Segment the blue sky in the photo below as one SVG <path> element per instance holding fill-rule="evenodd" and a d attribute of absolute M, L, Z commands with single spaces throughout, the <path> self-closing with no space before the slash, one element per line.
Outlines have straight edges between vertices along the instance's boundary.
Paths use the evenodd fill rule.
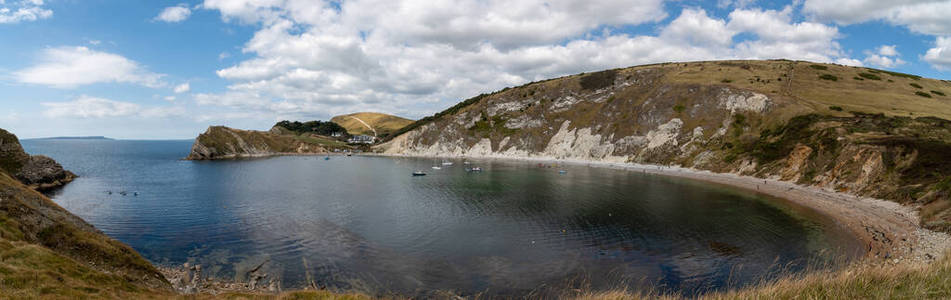
<path fill-rule="evenodd" d="M 108 1 L 104 0 L 0 0 L 0 126 L 25 138 L 70 135 L 102 135 L 132 139 L 192 138 L 212 124 L 264 130 L 280 119 L 327 119 L 334 115 L 359 111 L 376 111 L 417 118 L 434 113 L 473 95 L 535 80 L 595 70 L 657 62 L 747 58 L 787 58 L 873 67 L 951 80 L 951 17 L 951 1 L 750 1 L 593 0 L 589 1 L 526 0 L 522 1 L 478 0 L 438 1 L 402 0 L 311 1 L 307 0 Z"/>

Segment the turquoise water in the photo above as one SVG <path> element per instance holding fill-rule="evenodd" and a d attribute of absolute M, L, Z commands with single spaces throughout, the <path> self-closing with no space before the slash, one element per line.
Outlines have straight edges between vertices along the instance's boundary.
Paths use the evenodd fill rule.
<path fill-rule="evenodd" d="M 180 160 L 187 154 L 192 141 L 29 140 L 22 142 L 29 153 L 49 155 L 82 177 L 51 195 L 54 201 L 161 265 L 201 264 L 206 272 L 223 278 L 246 279 L 247 272 L 258 265 L 286 289 L 314 285 L 336 289 L 354 289 L 375 294 L 431 295 L 434 291 L 451 290 L 466 295 L 504 296 L 557 294 L 568 287 L 601 290 L 621 287 L 642 288 L 648 285 L 660 290 L 690 294 L 702 291 L 748 284 L 777 273 L 801 270 L 812 262 L 824 263 L 855 250 L 855 243 L 831 222 L 815 214 L 751 192 L 711 184 L 617 170 L 574 166 L 540 169 L 536 163 L 471 160 L 485 172 L 467 173 L 461 160 L 440 170 L 429 169 L 441 160 L 374 157 L 279 157 L 250 160 L 198 162 Z M 424 169 L 428 176 L 409 176 L 414 169 Z"/>

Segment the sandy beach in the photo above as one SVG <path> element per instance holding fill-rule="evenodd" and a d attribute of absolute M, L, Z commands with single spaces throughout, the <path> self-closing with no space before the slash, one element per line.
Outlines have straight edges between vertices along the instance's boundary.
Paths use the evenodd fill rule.
<path fill-rule="evenodd" d="M 802 186 L 791 182 L 745 176 L 729 173 L 717 173 L 689 168 L 643 164 L 530 157 L 473 157 L 467 159 L 480 160 L 495 160 L 524 161 L 536 163 L 577 165 L 593 167 L 619 169 L 634 172 L 691 179 L 727 185 L 783 199 L 795 204 L 810 208 L 833 219 L 867 246 L 863 262 L 899 264 L 929 263 L 943 256 L 951 246 L 951 235 L 924 229 L 919 226 L 918 214 L 916 208 L 885 200 L 858 196 L 812 186 Z M 374 156 L 441 158 L 428 156 L 379 154 L 364 153 Z M 447 157 L 442 158 L 459 159 L 464 157 Z"/>

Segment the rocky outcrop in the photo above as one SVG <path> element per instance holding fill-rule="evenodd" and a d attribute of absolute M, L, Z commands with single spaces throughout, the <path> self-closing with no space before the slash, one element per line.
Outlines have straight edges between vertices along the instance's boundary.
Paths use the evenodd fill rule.
<path fill-rule="evenodd" d="M 446 111 L 409 126 L 405 133 L 376 147 L 377 151 L 390 154 L 440 156 L 562 159 L 672 165 L 781 180 L 922 206 L 922 225 L 932 229 L 951 231 L 951 148 L 951 122 L 937 117 L 910 117 L 842 111 L 841 107 L 819 104 L 842 100 L 815 96 L 819 85 L 806 80 L 802 83 L 790 81 L 795 75 L 815 71 L 808 65 L 796 62 L 778 61 L 774 62 L 714 62 L 696 63 L 688 73 L 683 66 L 656 65 L 578 75 L 525 85 L 470 99 Z M 728 84 L 728 80 L 715 79 L 703 82 L 696 79 L 709 69 L 720 70 L 721 74 L 743 74 L 750 79 L 742 84 Z M 933 109 L 912 112 L 915 116 L 951 112 L 951 101 L 920 103 Z M 873 99 L 864 98 L 854 100 L 866 104 Z M 947 85 L 938 80 L 926 84 Z M 849 93 L 836 90 L 828 93 Z"/>
<path fill-rule="evenodd" d="M 56 296 L 83 298 L 135 298 L 134 293 L 150 292 L 156 295 L 171 291 L 170 285 L 158 271 L 130 247 L 108 237 L 80 218 L 72 214 L 35 190 L 36 187 L 53 186 L 65 183 L 75 177 L 50 158 L 43 156 L 31 156 L 25 153 L 14 135 L 0 130 L 0 216 L 0 245 L 4 259 L 0 259 L 0 282 L 5 282 L 2 293 L 5 297 L 20 298 L 43 298 L 54 292 Z M 19 281 L 25 284 L 12 284 Z"/>
<path fill-rule="evenodd" d="M 307 154 L 326 153 L 327 149 L 307 138 L 285 133 L 286 129 L 276 127 L 266 132 L 234 129 L 222 126 L 212 126 L 196 138 L 191 150 L 186 159 L 191 160 L 206 160 L 227 159 L 261 157 L 285 154 Z"/>
<path fill-rule="evenodd" d="M 16 136 L 0 128 L 0 166 L 6 173 L 10 174 L 19 181 L 36 190 L 45 190 L 61 186 L 75 179 L 76 175 L 71 172 L 64 169 L 59 163 L 48 157 L 40 155 L 29 155 L 23 149 Z"/>

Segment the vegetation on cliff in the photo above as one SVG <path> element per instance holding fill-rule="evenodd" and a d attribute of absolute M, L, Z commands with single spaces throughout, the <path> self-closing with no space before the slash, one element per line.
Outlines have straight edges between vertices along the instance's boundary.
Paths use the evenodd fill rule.
<path fill-rule="evenodd" d="M 48 297 L 69 298 L 93 297 L 98 298 L 125 298 L 144 293 L 151 295 L 171 295 L 171 287 L 158 271 L 131 248 L 104 235 L 84 221 L 60 207 L 45 196 L 35 191 L 12 175 L 21 174 L 24 168 L 30 168 L 29 164 L 21 161 L 29 156 L 20 148 L 15 136 L 0 129 L 4 143 L 0 163 L 4 167 L 0 171 L 0 293 L 3 297 L 22 298 Z"/>
<path fill-rule="evenodd" d="M 424 118 L 400 130 L 401 135 L 376 148 L 383 152 L 427 155 L 492 156 L 616 161 L 691 167 L 706 170 L 772 178 L 921 206 L 923 227 L 951 232 L 951 166 L 946 155 L 951 149 L 951 98 L 936 95 L 928 99 L 915 94 L 924 90 L 951 91 L 951 83 L 912 75 L 865 68 L 782 60 L 767 61 L 721 61 L 657 64 L 576 75 L 533 83 L 471 98 L 431 117 Z M 854 77 L 864 80 L 841 80 Z"/>
<path fill-rule="evenodd" d="M 196 138 L 191 151 L 185 159 L 194 160 L 226 159 L 248 157 L 257 157 L 281 154 L 288 154 L 325 153 L 329 147 L 346 147 L 346 145 L 338 141 L 321 137 L 315 134 L 298 134 L 278 125 L 267 132 L 234 129 L 222 126 L 212 126 Z"/>
<path fill-rule="evenodd" d="M 329 121 L 325 122 L 317 120 L 318 121 L 308 121 L 304 122 L 283 120 L 273 125 L 276 127 L 281 127 L 299 135 L 300 134 L 306 134 L 311 133 L 319 135 L 330 136 L 336 133 L 344 135 L 348 134 L 348 130 L 334 122 Z"/>

